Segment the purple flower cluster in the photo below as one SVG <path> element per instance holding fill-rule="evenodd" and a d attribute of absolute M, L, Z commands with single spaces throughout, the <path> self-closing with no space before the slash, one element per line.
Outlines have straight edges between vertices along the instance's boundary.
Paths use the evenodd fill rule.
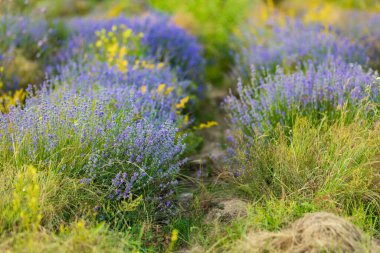
<path fill-rule="evenodd" d="M 185 152 L 184 135 L 179 129 L 185 124 L 184 118 L 178 111 L 176 106 L 185 95 L 190 83 L 185 78 L 199 77 L 203 62 L 201 55 L 201 49 L 193 37 L 171 23 L 167 17 L 156 15 L 141 18 L 129 19 L 121 18 L 103 21 L 85 20 L 72 20 L 68 26 L 71 31 L 65 50 L 56 55 L 62 64 L 55 67 L 57 75 L 51 77 L 38 89 L 30 87 L 28 91 L 29 96 L 23 106 L 11 107 L 9 113 L 0 115 L 0 160 L 14 159 L 16 163 L 53 166 L 62 173 L 79 178 L 83 184 L 92 184 L 98 186 L 109 200 L 118 201 L 140 196 L 154 204 L 156 210 L 164 211 L 170 209 L 178 172 L 184 161 L 181 155 Z M 105 62 L 100 62 L 89 48 L 96 39 L 95 32 L 103 28 L 107 30 L 122 24 L 145 35 L 141 40 L 148 52 L 147 61 L 155 63 L 145 67 L 132 67 L 127 71 L 123 71 Z M 132 62 L 145 60 L 129 54 Z M 157 64 L 164 62 L 171 64 Z"/>
<path fill-rule="evenodd" d="M 149 14 L 143 17 L 127 18 L 121 17 L 107 20 L 107 19 L 98 20 L 94 19 L 79 18 L 68 21 L 67 26 L 71 34 L 66 46 L 60 52 L 57 57 L 61 62 L 83 54 L 84 49 L 88 43 L 92 43 L 96 40 L 95 32 L 102 29 L 109 30 L 115 25 L 117 26 L 124 25 L 132 30 L 136 33 L 143 33 L 142 44 L 148 48 L 150 58 L 159 61 L 168 62 L 176 72 L 178 77 L 182 79 L 191 79 L 195 81 L 200 81 L 204 67 L 204 61 L 202 55 L 202 48 L 195 38 L 182 29 L 171 22 L 169 17 L 159 14 Z"/>
<path fill-rule="evenodd" d="M 338 24 L 339 32 L 357 41 L 366 48 L 370 61 L 370 66 L 374 68 L 380 69 L 380 61 L 378 56 L 380 53 L 380 14 L 376 13 L 371 13 L 360 11 L 350 11 L 345 14 L 343 19 L 345 24 Z"/>
<path fill-rule="evenodd" d="M 53 83 L 60 86 L 53 90 L 46 88 L 39 90 L 35 96 L 28 99 L 24 108 L 16 107 L 12 108 L 9 113 L 0 115 L 0 129 L 1 155 L 3 160 L 15 155 L 22 163 L 29 164 L 42 163 L 54 165 L 63 172 L 82 177 L 84 182 L 107 186 L 110 199 L 126 199 L 131 194 L 137 195 L 142 194 L 145 199 L 157 199 L 168 194 L 168 190 L 158 185 L 172 184 L 182 162 L 181 155 L 185 148 L 177 124 L 177 117 L 173 111 L 175 104 L 174 98 L 169 96 L 161 96 L 152 92 L 143 94 L 140 90 L 132 86 L 123 86 L 108 87 L 95 85 L 86 91 L 82 90 L 70 83 Z M 122 182 L 118 181 L 118 173 L 126 173 L 129 179 Z"/>
<path fill-rule="evenodd" d="M 3 89 L 8 90 L 12 90 L 26 87 L 30 83 L 23 83 L 22 70 L 26 68 L 30 65 L 37 66 L 32 71 L 39 71 L 30 75 L 34 75 L 33 82 L 42 82 L 43 73 L 57 63 L 52 62 L 55 57 L 53 57 L 61 46 L 65 37 L 65 30 L 61 21 L 53 21 L 49 22 L 44 19 L 25 16 L 15 16 L 5 15 L 0 17 L 0 66 L 4 67 L 7 78 L 0 78 L 4 85 Z M 17 66 L 21 73 L 7 70 L 15 64 L 13 61 L 19 58 L 23 59 L 22 63 L 16 63 L 22 66 Z"/>
<path fill-rule="evenodd" d="M 0 34 L 2 39 L 0 45 L 1 50 L 12 50 L 16 48 L 21 47 L 26 44 L 37 44 L 42 50 L 46 49 L 46 45 L 48 38 L 49 32 L 49 27 L 46 21 L 41 19 L 41 20 L 32 19 L 28 17 L 19 16 L 19 17 L 5 15 L 0 17 Z"/>
<path fill-rule="evenodd" d="M 337 33 L 332 29 L 326 29 L 321 25 L 316 24 L 306 25 L 297 20 L 293 21 L 289 21 L 283 26 L 274 24 L 270 30 L 262 30 L 258 29 L 254 34 L 246 31 L 243 32 L 244 36 L 240 43 L 241 50 L 236 57 L 236 62 L 238 66 L 238 71 L 245 77 L 249 77 L 250 71 L 250 66 L 254 66 L 258 70 L 268 71 L 273 74 L 278 64 L 284 68 L 292 68 L 300 62 L 307 62 L 312 59 L 316 65 L 323 62 L 327 55 L 334 58 L 339 57 L 343 58 L 348 62 L 353 62 L 365 65 L 368 61 L 365 48 L 359 44 L 352 42 L 349 38 Z"/>
<path fill-rule="evenodd" d="M 355 106 L 365 98 L 372 100 L 377 100 L 379 93 L 379 84 L 377 79 L 378 75 L 372 71 L 365 72 L 360 65 L 348 63 L 342 60 L 327 58 L 326 60 L 316 67 L 313 62 L 309 62 L 306 70 L 299 70 L 291 74 L 285 74 L 283 69 L 278 67 L 275 74 L 267 76 L 263 79 L 254 79 L 250 85 L 244 85 L 240 82 L 238 85 L 238 91 L 239 99 L 232 95 L 228 96 L 225 101 L 225 106 L 228 112 L 228 117 L 232 128 L 241 130 L 249 136 L 253 136 L 255 131 L 261 132 L 273 129 L 278 124 L 291 126 L 295 116 L 300 115 L 311 116 L 317 120 L 322 114 L 333 117 L 337 107 L 346 104 Z"/>
<path fill-rule="evenodd" d="M 28 48 L 28 58 L 41 58 L 42 54 L 46 51 L 46 47 L 48 38 L 48 27 L 46 22 L 33 20 L 25 17 L 17 17 L 5 15 L 0 17 L 0 67 L 4 67 L 7 72 L 7 66 L 12 65 L 12 61 L 20 51 Z M 13 89 L 17 89 L 20 83 L 20 76 L 13 73 L 7 73 L 6 79 L 4 73 L 0 73 L 0 81 L 3 85 L 2 89 L 8 90 Z"/>
<path fill-rule="evenodd" d="M 167 67 L 148 69 L 146 68 L 130 71 L 123 73 L 115 68 L 107 66 L 107 63 L 93 62 L 89 63 L 79 62 L 72 62 L 60 68 L 59 67 L 60 75 L 54 77 L 54 86 L 60 86 L 65 85 L 66 89 L 71 89 L 73 93 L 78 93 L 85 95 L 89 98 L 95 97 L 100 91 L 104 94 L 112 96 L 112 105 L 117 109 L 122 108 L 127 101 L 125 100 L 129 97 L 133 109 L 136 115 L 152 122 L 156 122 L 161 123 L 167 120 L 175 121 L 182 117 L 175 111 L 175 106 L 179 101 L 180 97 L 184 95 L 184 90 L 189 84 L 187 80 L 182 81 L 178 80 L 175 74 Z M 173 88 L 172 92 L 165 94 L 162 92 L 157 93 L 158 87 L 164 83 L 166 88 Z M 143 98 L 138 100 L 136 96 L 130 97 L 129 92 L 134 92 L 141 95 L 148 95 Z M 146 94 L 143 94 L 141 89 L 144 85 L 147 89 Z"/>

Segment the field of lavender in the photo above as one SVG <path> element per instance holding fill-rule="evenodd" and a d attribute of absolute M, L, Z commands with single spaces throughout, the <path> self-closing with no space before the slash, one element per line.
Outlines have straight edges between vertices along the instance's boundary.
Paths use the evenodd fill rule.
<path fill-rule="evenodd" d="M 376 0 L 188 0 L 121 0 L 0 0 L 0 252 L 289 252 L 380 252 L 380 54 L 380 3 Z"/>

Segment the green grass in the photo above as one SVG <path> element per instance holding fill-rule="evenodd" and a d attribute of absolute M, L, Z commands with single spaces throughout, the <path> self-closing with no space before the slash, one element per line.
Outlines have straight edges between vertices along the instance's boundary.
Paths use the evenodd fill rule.
<path fill-rule="evenodd" d="M 244 168 L 239 177 L 229 176 L 223 189 L 211 189 L 210 193 L 214 199 L 235 197 L 247 201 L 247 213 L 245 217 L 235 219 L 230 223 L 215 221 L 210 224 L 202 223 L 196 229 L 189 244 L 193 246 L 193 252 L 233 252 L 235 245 L 251 231 L 279 231 L 306 214 L 314 212 L 325 211 L 344 217 L 361 229 L 370 237 L 380 237 L 380 222 L 379 218 L 380 210 L 380 180 L 378 158 L 380 143 L 380 125 L 361 115 L 360 110 L 355 116 L 350 115 L 348 120 L 344 114 L 333 122 L 322 121 L 318 126 L 309 117 L 297 118 L 294 125 L 290 131 L 280 127 L 275 130 L 275 134 L 258 136 L 254 139 L 254 143 L 249 147 L 242 137 L 237 145 L 238 151 L 235 167 L 226 167 L 222 174 L 226 175 L 237 169 Z"/>
<path fill-rule="evenodd" d="M 224 85 L 225 74 L 229 72 L 233 63 L 233 57 L 230 52 L 232 40 L 231 38 L 240 25 L 248 16 L 254 5 L 260 1 L 242 0 L 214 0 L 210 1 L 194 0 L 187 1 L 175 0 L 162 1 L 160 0 L 148 0 L 149 4 L 154 8 L 161 11 L 174 14 L 174 21 L 179 25 L 184 27 L 192 33 L 199 37 L 205 48 L 205 58 L 207 59 L 206 72 L 206 80 L 211 82 L 215 85 L 219 87 Z"/>
<path fill-rule="evenodd" d="M 241 149 L 238 156 L 239 167 L 245 168 L 242 176 L 236 180 L 242 189 L 252 196 L 273 195 L 277 197 L 288 196 L 292 197 L 301 196 L 316 200 L 320 200 L 337 208 L 344 208 L 358 201 L 362 201 L 376 205 L 379 211 L 380 192 L 376 185 L 378 181 L 376 174 L 377 155 L 379 150 L 380 142 L 379 135 L 380 127 L 377 123 L 373 125 L 367 125 L 367 121 L 359 119 L 347 125 L 343 122 L 338 122 L 329 127 L 325 122 L 318 126 L 313 125 L 310 121 L 305 118 L 296 119 L 295 125 L 290 132 L 288 137 L 284 129 L 278 128 L 275 136 L 268 139 L 262 136 L 256 137 L 246 156 L 244 143 L 240 143 Z"/>

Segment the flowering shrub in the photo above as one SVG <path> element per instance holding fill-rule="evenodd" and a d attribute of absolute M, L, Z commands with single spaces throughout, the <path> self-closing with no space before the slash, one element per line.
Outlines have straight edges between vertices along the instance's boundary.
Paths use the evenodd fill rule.
<path fill-rule="evenodd" d="M 133 33 L 145 35 L 141 39 L 141 45 L 147 48 L 147 57 L 153 59 L 159 62 L 168 62 L 176 71 L 181 79 L 192 79 L 198 81 L 204 66 L 204 62 L 202 56 L 202 49 L 194 37 L 190 35 L 182 29 L 170 22 L 169 18 L 163 15 L 151 14 L 144 17 L 138 18 L 125 18 L 121 17 L 107 20 L 81 19 L 74 19 L 68 22 L 68 27 L 71 32 L 71 35 L 66 46 L 56 57 L 61 61 L 65 61 L 76 55 L 80 55 L 88 42 L 93 43 L 97 40 L 95 32 L 103 29 L 106 31 L 112 31 L 112 27 L 119 27 L 123 26 L 125 29 L 129 28 Z"/>
<path fill-rule="evenodd" d="M 50 164 L 62 172 L 83 177 L 83 182 L 97 184 L 102 186 L 110 199 L 123 199 L 128 198 L 130 194 L 137 195 L 143 195 L 144 199 L 160 200 L 157 206 L 166 207 L 172 193 L 171 186 L 175 182 L 174 177 L 181 164 L 180 154 L 184 151 L 184 146 L 175 123 L 167 117 L 165 121 L 158 121 L 158 114 L 162 113 L 163 106 L 167 106 L 158 94 L 145 93 L 132 87 L 108 89 L 99 87 L 97 92 L 81 94 L 67 86 L 63 86 L 55 91 L 44 89 L 38 92 L 37 97 L 29 98 L 26 102 L 25 109 L 17 108 L 12 108 L 8 114 L 2 114 L 0 120 L 1 156 L 2 160 L 14 158 L 16 163 L 43 163 Z M 118 173 L 122 174 L 124 178 L 119 178 Z"/>
<path fill-rule="evenodd" d="M 175 66 L 168 67 L 170 63 L 175 64 L 168 58 L 170 54 L 161 50 L 166 46 L 172 48 L 169 43 L 163 42 L 153 50 L 149 45 L 154 41 L 151 34 L 138 32 L 123 24 L 128 21 L 143 31 L 147 21 L 139 20 L 130 21 L 122 19 L 103 23 L 100 30 L 87 29 L 83 34 L 73 32 L 73 39 L 88 36 L 92 38 L 81 45 L 72 40 L 78 55 L 66 64 L 55 67 L 58 74 L 42 85 L 42 89 L 28 89 L 29 96 L 23 107 L 9 107 L 9 113 L 0 115 L 0 133 L 1 151 L 0 159 L 9 159 L 15 163 L 48 165 L 69 176 L 81 179 L 82 183 L 97 186 L 100 196 L 111 203 L 134 201 L 134 205 L 139 205 L 140 201 L 150 201 L 155 211 L 159 211 L 162 216 L 171 210 L 176 176 L 183 161 L 182 155 L 185 151 L 184 134 L 180 132 L 180 128 L 188 123 L 189 119 L 179 113 L 187 106 L 189 99 L 185 91 L 191 82 L 183 80 L 185 74 L 178 69 L 181 79 L 174 72 Z M 176 27 L 174 31 L 185 39 L 190 37 L 190 44 L 196 41 Z M 90 27 L 98 27 L 95 23 L 91 23 Z M 157 32 L 156 28 L 150 32 Z M 94 32 L 91 36 L 87 32 Z"/>
<path fill-rule="evenodd" d="M 250 66 L 254 66 L 259 70 L 274 73 L 277 65 L 281 65 L 284 69 L 291 69 L 300 62 L 307 62 L 312 59 L 316 65 L 325 60 L 326 56 L 337 57 L 342 57 L 345 61 L 366 64 L 368 60 L 366 53 L 365 48 L 353 42 L 348 38 L 338 34 L 331 29 L 326 29 L 321 25 L 314 24 L 312 25 L 305 25 L 297 20 L 294 21 L 288 21 L 283 27 L 276 24 L 270 30 L 262 29 L 252 33 L 245 31 L 241 43 L 241 50 L 236 57 L 236 62 L 240 72 L 244 77 L 248 77 L 250 73 Z"/>
<path fill-rule="evenodd" d="M 295 115 L 304 115 L 317 120 L 326 115 L 330 119 L 334 119 L 339 113 L 335 108 L 345 106 L 343 105 L 354 106 L 358 104 L 365 98 L 378 101 L 379 90 L 377 78 L 378 74 L 371 71 L 365 72 L 360 65 L 354 64 L 348 64 L 341 60 L 329 59 L 316 67 L 310 62 L 306 70 L 299 70 L 292 74 L 286 75 L 282 68 L 277 68 L 276 73 L 258 81 L 255 78 L 250 85 L 243 86 L 241 82 L 238 85 L 238 89 L 239 99 L 232 95 L 226 98 L 225 102 L 232 128 L 236 128 L 244 131 L 248 136 L 252 136 L 255 131 L 265 132 L 272 129 L 279 123 L 284 126 L 292 126 Z"/>
<path fill-rule="evenodd" d="M 0 32 L 2 39 L 0 44 L 0 48 L 4 51 L 18 47 L 22 47 L 28 45 L 34 44 L 41 50 L 46 49 L 49 32 L 48 29 L 49 29 L 48 25 L 45 20 L 39 19 L 34 19 L 27 17 L 20 16 L 20 17 L 11 16 L 7 15 L 0 16 Z"/>
<path fill-rule="evenodd" d="M 346 13 L 343 19 L 345 22 L 341 24 L 338 24 L 339 32 L 357 41 L 364 46 L 367 51 L 370 61 L 370 66 L 374 68 L 380 68 L 380 61 L 377 56 L 379 55 L 380 51 L 380 15 L 375 13 L 376 14 L 370 14 L 366 12 L 355 11 L 351 11 Z"/>
<path fill-rule="evenodd" d="M 13 16 L 5 15 L 0 17 L 0 36 L 2 39 L 0 42 L 0 63 L 5 69 L 6 74 L 2 77 L 5 88 L 9 89 L 24 88 L 29 84 L 42 82 L 43 78 L 43 73 L 49 68 L 56 63 L 52 62 L 53 56 L 61 45 L 66 35 L 64 25 L 58 21 L 53 21 L 49 22 L 42 18 L 36 18 L 24 16 Z"/>

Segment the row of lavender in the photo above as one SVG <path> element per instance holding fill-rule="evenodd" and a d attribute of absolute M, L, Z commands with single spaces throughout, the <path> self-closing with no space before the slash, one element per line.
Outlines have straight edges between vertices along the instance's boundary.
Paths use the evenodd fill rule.
<path fill-rule="evenodd" d="M 380 83 L 378 73 L 372 69 L 379 69 L 380 16 L 366 14 L 364 19 L 356 17 L 355 22 L 344 24 L 341 28 L 328 27 L 314 23 L 306 24 L 297 19 L 288 19 L 281 23 L 275 17 L 264 27 L 256 27 L 252 24 L 243 30 L 240 42 L 240 51 L 236 57 L 236 71 L 242 78 L 237 87 L 237 94 L 228 96 L 225 101 L 225 106 L 230 124 L 230 134 L 229 139 L 231 146 L 229 152 L 233 155 L 243 148 L 235 142 L 243 135 L 244 142 L 253 143 L 253 139 L 273 133 L 278 126 L 284 127 L 290 133 L 297 118 L 307 117 L 316 124 L 320 124 L 321 120 L 336 121 L 342 113 L 342 108 L 354 115 L 358 107 L 369 104 L 365 111 L 370 119 L 372 106 L 379 103 L 379 87 Z"/>
<path fill-rule="evenodd" d="M 38 87 L 29 87 L 25 105 L 10 107 L 9 112 L 0 115 L 0 163 L 9 162 L 16 165 L 31 164 L 41 168 L 52 168 L 63 176 L 80 179 L 83 185 L 94 187 L 101 200 L 108 202 L 132 201 L 136 199 L 153 203 L 153 211 L 160 211 L 160 215 L 167 213 L 172 207 L 173 190 L 180 167 L 184 161 L 183 154 L 186 148 L 183 130 L 189 120 L 180 113 L 187 106 L 192 90 L 191 82 L 198 81 L 203 68 L 201 48 L 193 37 L 175 25 L 165 16 L 151 14 L 140 18 L 120 18 L 109 20 L 77 19 L 65 22 L 66 38 L 59 41 L 59 46 L 41 62 L 50 77 Z M 42 56 L 49 48 L 49 38 L 56 36 L 49 26 L 30 22 L 12 17 L 2 20 L 3 33 L 7 36 L 9 44 L 3 43 L 3 55 L 9 56 L 25 47 L 21 44 L 26 41 L 39 49 Z M 100 206 L 106 202 L 92 203 Z M 39 28 L 46 31 L 34 31 Z"/>

